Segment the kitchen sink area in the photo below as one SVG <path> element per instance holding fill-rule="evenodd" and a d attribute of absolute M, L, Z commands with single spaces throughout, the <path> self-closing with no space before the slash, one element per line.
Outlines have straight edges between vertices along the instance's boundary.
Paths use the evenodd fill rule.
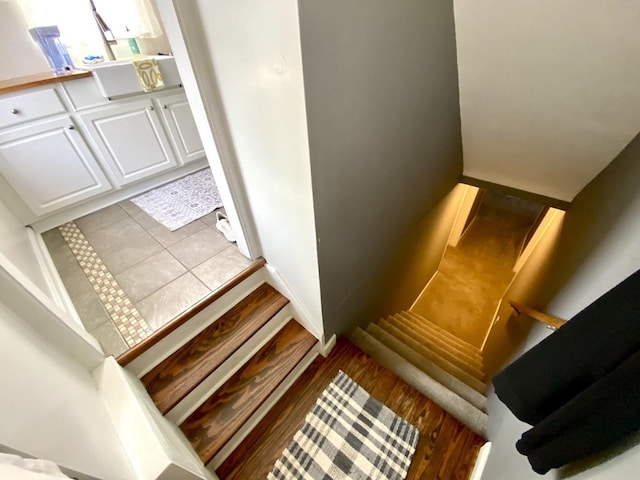
<path fill-rule="evenodd" d="M 113 98 L 121 96 L 143 93 L 143 88 L 137 76 L 133 61 L 150 59 L 156 61 L 166 88 L 180 87 L 181 82 L 177 67 L 173 56 L 165 55 L 155 55 L 151 56 L 140 56 L 122 60 L 109 61 L 98 63 L 78 66 L 82 70 L 87 70 L 91 72 L 99 92 L 106 98 Z"/>

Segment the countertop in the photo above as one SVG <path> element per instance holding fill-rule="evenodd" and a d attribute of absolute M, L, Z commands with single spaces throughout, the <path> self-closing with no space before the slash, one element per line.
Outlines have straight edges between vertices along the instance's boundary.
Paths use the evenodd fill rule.
<path fill-rule="evenodd" d="M 72 72 L 57 75 L 52 72 L 47 72 L 14 78 L 0 81 L 0 94 L 2 94 L 38 86 L 65 81 L 88 77 L 92 75 L 91 71 L 77 70 L 70 71 Z"/>

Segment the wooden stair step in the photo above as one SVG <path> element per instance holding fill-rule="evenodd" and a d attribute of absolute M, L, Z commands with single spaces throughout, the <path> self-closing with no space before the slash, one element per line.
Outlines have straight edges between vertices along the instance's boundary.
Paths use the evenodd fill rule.
<path fill-rule="evenodd" d="M 202 461 L 206 464 L 215 456 L 226 443 L 269 396 L 313 347 L 317 340 L 294 320 L 291 320 L 240 369 L 232 376 L 208 399 L 195 410 L 180 426 Z"/>
<path fill-rule="evenodd" d="M 483 357 L 474 349 L 470 349 L 456 341 L 452 341 L 450 337 L 442 335 L 438 332 L 422 322 L 403 312 L 394 315 L 396 319 L 411 326 L 423 336 L 430 338 L 434 342 L 439 345 L 447 345 L 447 350 L 454 352 L 459 356 L 465 359 L 469 364 L 477 366 L 481 371 L 483 368 Z"/>
<path fill-rule="evenodd" d="M 484 373 L 481 367 L 475 362 L 471 362 L 465 357 L 459 354 L 459 352 L 453 349 L 447 344 L 434 341 L 429 337 L 425 336 L 422 332 L 413 325 L 391 317 L 387 319 L 387 323 L 393 326 L 408 336 L 418 340 L 428 348 L 438 355 L 467 372 L 476 378 L 480 379 L 484 379 Z M 377 323 L 381 324 L 382 320 Z"/>
<path fill-rule="evenodd" d="M 164 414 L 176 405 L 241 346 L 249 338 L 285 306 L 290 301 L 265 282 L 248 295 L 223 315 L 145 375 L 140 379 L 160 411 Z"/>
<path fill-rule="evenodd" d="M 480 349 L 475 346 L 470 344 L 433 322 L 410 310 L 401 312 L 411 318 L 412 320 L 431 331 L 435 334 L 448 339 L 450 343 L 458 345 L 460 349 L 467 352 L 471 355 L 476 357 L 482 360 L 482 353 Z"/>
<path fill-rule="evenodd" d="M 424 357 L 463 382 L 473 388 L 480 393 L 484 394 L 487 389 L 483 381 L 475 375 L 470 373 L 444 358 L 416 339 L 415 335 L 407 334 L 390 323 L 383 320 L 376 323 L 379 327 L 405 344 L 412 349 L 418 352 Z"/>

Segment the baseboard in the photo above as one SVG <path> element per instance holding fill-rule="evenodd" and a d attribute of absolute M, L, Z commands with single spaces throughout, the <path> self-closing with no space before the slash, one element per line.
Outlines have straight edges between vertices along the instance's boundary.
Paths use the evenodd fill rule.
<path fill-rule="evenodd" d="M 325 341 L 321 342 L 320 353 L 322 356 L 326 358 L 331 352 L 335 346 L 337 341 L 337 338 L 335 334 L 330 337 L 328 341 L 324 342 Z M 324 340 L 324 335 L 323 338 Z"/>
<path fill-rule="evenodd" d="M 38 233 L 44 232 L 73 220 L 106 207 L 120 202 L 159 186 L 170 182 L 186 175 L 202 169 L 208 166 L 207 158 L 204 158 L 180 167 L 149 178 L 134 184 L 123 187 L 106 193 L 98 197 L 77 205 L 69 207 L 45 217 L 29 222 L 34 230 Z"/>
<path fill-rule="evenodd" d="M 486 442 L 479 450 L 473 469 L 469 478 L 469 480 L 481 480 L 490 452 L 492 444 L 491 442 Z"/>

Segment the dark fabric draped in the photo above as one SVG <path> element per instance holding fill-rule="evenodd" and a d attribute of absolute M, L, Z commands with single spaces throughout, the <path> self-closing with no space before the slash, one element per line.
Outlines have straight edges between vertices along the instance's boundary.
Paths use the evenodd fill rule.
<path fill-rule="evenodd" d="M 545 339 L 493 378 L 496 394 L 519 419 L 533 426 L 516 444 L 518 451 L 528 457 L 534 471 L 543 473 L 602 450 L 640 428 L 640 270 L 598 299 L 571 319 L 566 325 Z"/>

